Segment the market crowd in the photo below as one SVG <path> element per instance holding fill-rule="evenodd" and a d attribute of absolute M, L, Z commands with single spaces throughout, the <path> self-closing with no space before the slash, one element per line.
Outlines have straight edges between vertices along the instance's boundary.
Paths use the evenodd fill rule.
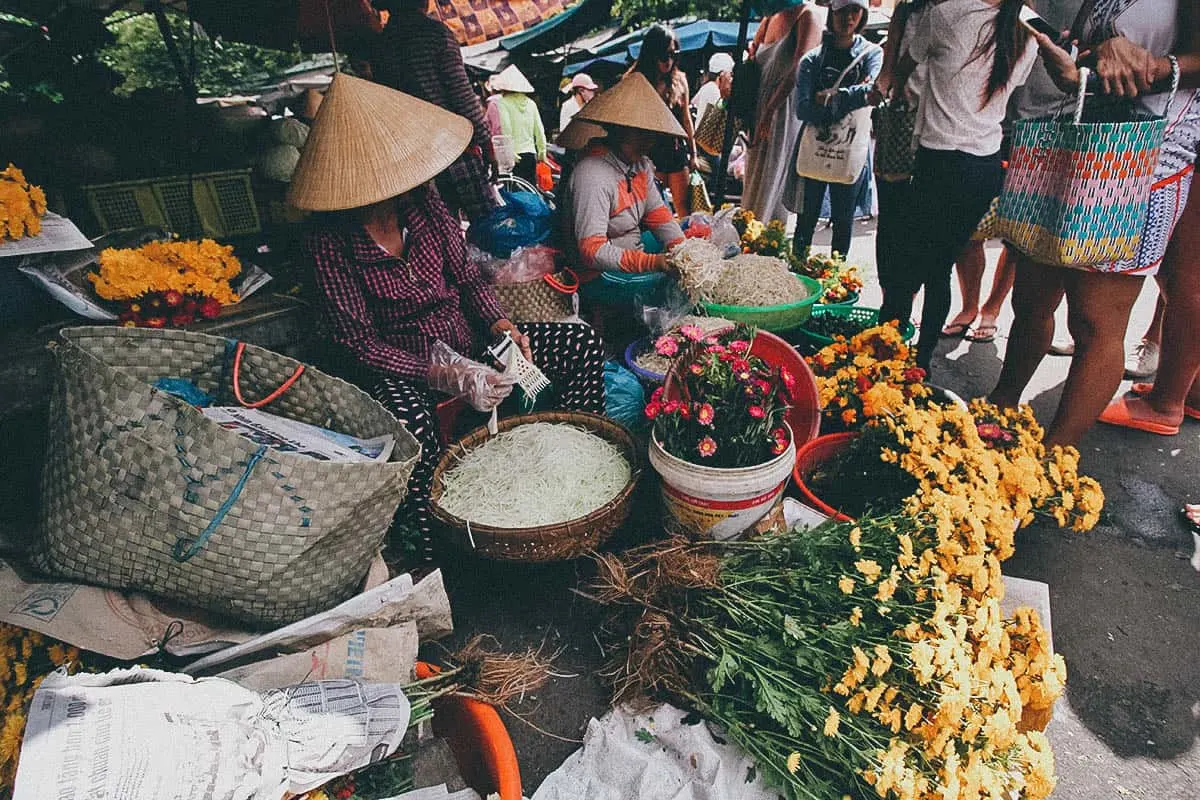
<path fill-rule="evenodd" d="M 606 275 L 669 272 L 667 252 L 685 237 L 680 223 L 706 203 L 705 179 L 722 167 L 742 183 L 741 204 L 762 221 L 796 219 L 791 247 L 806 256 L 821 218 L 831 221 L 833 252 L 849 255 L 855 216 L 877 213 L 876 261 L 883 293 L 882 320 L 907 321 L 923 293 L 917 355 L 928 373 L 939 338 L 994 339 L 1000 308 L 1011 291 L 1014 319 L 1002 372 L 990 400 L 1014 406 L 1051 347 L 1073 355 L 1048 442 L 1075 445 L 1095 421 L 1166 434 L 1177 433 L 1184 415 L 1200 418 L 1200 351 L 1194 344 L 1200 317 L 1200 202 L 1187 202 L 1200 132 L 1200 2 L 1193 0 L 1046 0 L 1035 4 L 1045 23 L 1032 27 L 1022 0 L 916 0 L 898 5 L 879 44 L 867 36 L 869 0 L 803 3 L 763 19 L 746 54 L 713 53 L 699 76 L 683 72 L 679 38 L 666 24 L 649 27 L 633 64 L 604 85 L 584 71 L 541 93 L 515 65 L 481 84 L 471 81 L 453 34 L 413 0 L 374 0 L 391 16 L 368 55 L 370 83 L 339 77 L 327 95 L 292 186 L 292 203 L 316 212 L 305 245 L 324 300 L 328 329 L 359 381 L 400 418 L 425 447 L 406 501 L 416 526 L 428 529 L 429 489 L 439 450 L 437 399 L 450 393 L 487 412 L 508 397 L 513 382 L 480 357 L 489 340 L 504 333 L 560 387 L 559 404 L 581 411 L 604 408 L 604 347 L 593 327 L 555 323 L 515 324 L 507 318 L 468 252 L 462 230 L 485 223 L 500 202 L 494 181 L 514 175 L 531 188 L 554 189 L 562 218 L 560 245 L 585 285 Z M 983 248 L 1002 188 L 1015 122 L 1068 112 L 1083 89 L 1085 120 L 1118 122 L 1156 116 L 1166 120 L 1136 253 L 1117 260 L 1062 266 L 1006 245 L 991 291 L 982 304 Z M 1127 366 L 1138 377 L 1158 377 L 1113 400 L 1125 365 L 1123 337 L 1135 301 L 1146 277 L 1155 276 L 1161 292 L 1155 323 Z M 1054 311 L 1066 299 L 1070 344 L 1055 343 Z M 951 273 L 957 268 L 964 306 L 951 318 Z M 734 115 L 736 142 L 722 154 L 726 115 Z M 383 156 L 388 152 L 412 153 L 403 163 Z M 558 118 L 557 140 L 544 122 Z M 379 95 L 379 84 L 404 94 Z"/>

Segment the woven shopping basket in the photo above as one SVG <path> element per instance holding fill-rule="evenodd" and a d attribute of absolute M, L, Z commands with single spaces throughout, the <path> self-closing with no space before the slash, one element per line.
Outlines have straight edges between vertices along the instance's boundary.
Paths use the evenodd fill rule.
<path fill-rule="evenodd" d="M 183 331 L 106 327 L 65 328 L 52 348 L 58 365 L 51 397 L 47 461 L 43 473 L 41 530 L 32 552 L 33 565 L 51 574 L 110 587 L 141 590 L 224 614 L 259 627 L 276 627 L 324 610 L 354 594 L 385 537 L 420 451 L 416 440 L 385 408 L 356 387 L 270 351 L 218 337 Z M 248 404 L 275 395 L 264 411 L 363 438 L 392 434 L 396 444 L 389 462 L 337 463 L 267 448 L 206 418 L 197 408 L 152 386 L 159 378 L 184 378 L 215 398 L 216 405 L 233 405 L 231 390 Z"/>
<path fill-rule="evenodd" d="M 494 288 L 497 298 L 508 319 L 515 323 L 531 322 L 559 322 L 576 314 L 575 296 L 579 286 L 578 278 L 572 270 L 565 268 L 556 273 L 543 276 L 535 280 L 510 283 L 497 283 Z"/>
<path fill-rule="evenodd" d="M 1040 263 L 1076 268 L 1137 257 L 1157 162 L 1167 123 L 1163 117 L 1143 116 L 1123 122 L 1082 122 L 1087 70 L 1081 69 L 1080 86 L 1072 119 L 1052 117 L 1020 121 L 1013 126 L 1013 145 L 997 210 L 995 234 Z M 1172 99 L 1178 84 L 1177 70 L 1171 92 Z"/>

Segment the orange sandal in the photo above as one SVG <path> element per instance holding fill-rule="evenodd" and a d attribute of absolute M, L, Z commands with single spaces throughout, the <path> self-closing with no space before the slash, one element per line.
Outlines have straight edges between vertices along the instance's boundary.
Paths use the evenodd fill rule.
<path fill-rule="evenodd" d="M 1125 396 L 1112 401 L 1100 415 L 1098 421 L 1112 425 L 1129 428 L 1159 435 L 1168 436 L 1178 435 L 1180 429 L 1179 425 L 1174 426 L 1135 417 L 1130 413 Z"/>
<path fill-rule="evenodd" d="M 1139 397 L 1144 397 L 1152 391 L 1154 383 L 1138 382 L 1131 385 L 1130 392 Z M 1200 409 L 1186 405 L 1184 407 L 1184 416 L 1194 419 L 1200 420 Z"/>

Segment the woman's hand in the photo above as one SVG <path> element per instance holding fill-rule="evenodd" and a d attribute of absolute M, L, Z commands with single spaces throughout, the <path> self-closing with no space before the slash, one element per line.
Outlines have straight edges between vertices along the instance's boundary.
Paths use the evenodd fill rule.
<path fill-rule="evenodd" d="M 829 107 L 833 102 L 834 97 L 836 97 L 837 91 L 832 89 L 827 89 L 816 92 L 815 101 L 818 106 Z"/>
<path fill-rule="evenodd" d="M 1121 97 L 1135 97 L 1150 90 L 1155 74 L 1155 59 L 1151 53 L 1121 36 L 1118 36 L 1104 41 L 1093 50 L 1081 55 L 1081 59 L 1089 54 L 1093 57 L 1097 74 L 1101 80 L 1104 93 Z"/>
<path fill-rule="evenodd" d="M 1040 49 L 1047 72 L 1059 90 L 1065 93 L 1073 93 L 1078 90 L 1080 77 L 1079 68 L 1069 52 L 1060 47 L 1046 35 L 1035 31 L 1033 36 Z"/>
<path fill-rule="evenodd" d="M 507 331 L 526 359 L 532 362 L 532 355 L 528 337 L 524 334 L 508 319 L 501 319 L 492 325 L 490 333 L 494 336 L 498 336 Z"/>

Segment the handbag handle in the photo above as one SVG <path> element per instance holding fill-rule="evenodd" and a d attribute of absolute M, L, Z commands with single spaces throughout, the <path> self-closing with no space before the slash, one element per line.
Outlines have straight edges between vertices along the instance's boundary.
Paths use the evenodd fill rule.
<path fill-rule="evenodd" d="M 265 397 L 259 400 L 251 402 L 245 401 L 241 393 L 240 380 L 240 370 L 242 358 L 245 348 L 245 342 L 238 341 L 236 346 L 232 374 L 232 389 L 235 398 L 240 405 L 249 408 L 260 408 L 274 401 L 284 394 L 299 378 L 305 370 L 305 365 L 301 364 L 297 366 L 292 375 L 277 388 Z"/>
<path fill-rule="evenodd" d="M 565 280 L 559 280 L 555 274 L 548 274 L 543 276 L 543 280 L 550 286 L 556 290 L 564 294 L 573 294 L 579 289 L 579 281 L 576 273 L 569 268 L 564 267 L 560 272 L 566 276 Z"/>

